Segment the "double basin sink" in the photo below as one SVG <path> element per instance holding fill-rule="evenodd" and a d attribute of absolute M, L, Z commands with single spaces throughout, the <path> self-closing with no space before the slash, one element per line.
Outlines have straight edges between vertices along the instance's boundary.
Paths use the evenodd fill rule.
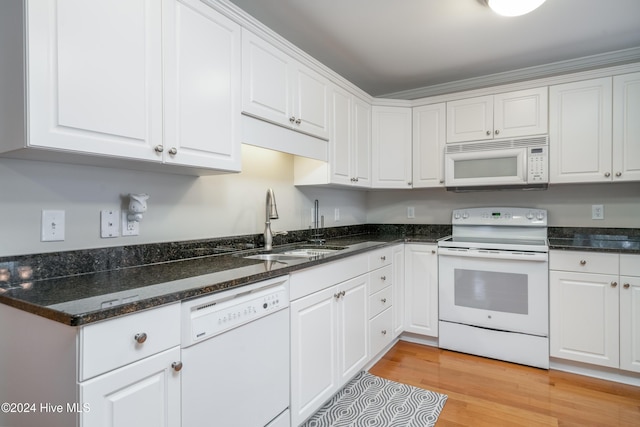
<path fill-rule="evenodd" d="M 253 259 L 267 261 L 276 261 L 280 262 L 293 261 L 299 261 L 303 259 L 309 260 L 324 257 L 346 249 L 346 247 L 330 246 L 317 246 L 305 245 L 303 246 L 298 246 L 285 248 L 275 249 L 271 251 L 262 253 L 257 253 L 246 255 L 236 254 L 235 256 L 241 257 L 247 259 Z"/>

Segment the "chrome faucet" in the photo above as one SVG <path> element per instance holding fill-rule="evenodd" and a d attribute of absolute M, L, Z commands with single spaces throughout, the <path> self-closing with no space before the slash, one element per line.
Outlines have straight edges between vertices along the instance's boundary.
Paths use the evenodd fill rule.
<path fill-rule="evenodd" d="M 268 188 L 266 195 L 266 218 L 264 234 L 264 239 L 265 243 L 264 250 L 272 250 L 273 240 L 273 235 L 286 235 L 288 232 L 279 232 L 273 233 L 271 229 L 271 219 L 277 219 L 279 218 L 277 210 L 276 202 L 274 193 L 272 189 Z"/>
<path fill-rule="evenodd" d="M 324 215 L 320 219 L 319 212 L 319 202 L 317 198 L 314 202 L 314 232 L 308 242 L 316 244 L 322 245 L 326 242 L 322 238 L 323 234 L 319 231 L 320 225 L 321 220 L 322 222 L 322 229 L 324 226 Z"/>

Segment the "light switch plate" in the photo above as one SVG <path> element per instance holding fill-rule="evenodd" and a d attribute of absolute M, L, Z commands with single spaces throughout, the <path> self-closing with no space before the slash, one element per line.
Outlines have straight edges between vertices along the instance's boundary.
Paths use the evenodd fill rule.
<path fill-rule="evenodd" d="M 43 210 L 42 213 L 41 236 L 41 241 L 64 241 L 65 237 L 65 211 L 61 210 Z"/>

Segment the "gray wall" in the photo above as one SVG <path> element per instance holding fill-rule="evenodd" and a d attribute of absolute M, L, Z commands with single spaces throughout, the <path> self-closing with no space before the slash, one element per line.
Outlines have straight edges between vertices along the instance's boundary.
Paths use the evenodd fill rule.
<path fill-rule="evenodd" d="M 640 183 L 554 186 L 546 191 L 523 192 L 519 191 L 491 192 L 457 194 L 447 192 L 442 189 L 366 191 L 325 188 L 298 188 L 293 186 L 293 156 L 243 145 L 243 172 L 239 174 L 197 177 L 7 159 L 0 159 L 0 256 L 197 239 L 260 233 L 264 227 L 264 206 L 266 189 L 271 186 L 275 191 L 280 217 L 272 223 L 273 230 L 307 229 L 311 224 L 311 213 L 314 199 L 318 198 L 326 227 L 367 223 L 421 223 L 450 224 L 451 209 L 475 206 L 529 206 L 549 209 L 549 225 L 640 228 Z M 99 234 L 99 212 L 103 209 L 121 209 L 124 205 L 124 195 L 139 192 L 150 193 L 149 208 L 140 225 L 140 236 L 102 239 Z M 43 209 L 66 210 L 66 238 L 64 242 L 40 242 L 41 213 Z M 591 221 L 591 204 L 604 204 L 605 220 Z M 406 213 L 407 206 L 415 207 L 416 219 L 408 219 Z M 340 221 L 334 221 L 334 208 L 340 209 Z"/>

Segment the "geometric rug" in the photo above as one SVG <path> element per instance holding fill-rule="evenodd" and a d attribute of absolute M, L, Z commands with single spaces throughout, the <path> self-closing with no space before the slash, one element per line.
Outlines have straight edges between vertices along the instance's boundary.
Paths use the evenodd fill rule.
<path fill-rule="evenodd" d="M 447 399 L 446 395 L 426 390 L 381 378 L 364 371 L 362 371 L 346 385 L 329 401 L 304 423 L 302 427 L 367 427 L 371 426 L 390 427 L 433 427 Z"/>

